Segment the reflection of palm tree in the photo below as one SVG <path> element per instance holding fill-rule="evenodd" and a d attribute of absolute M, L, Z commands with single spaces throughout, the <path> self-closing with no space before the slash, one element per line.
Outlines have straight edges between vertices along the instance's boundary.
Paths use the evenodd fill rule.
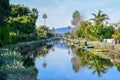
<path fill-rule="evenodd" d="M 73 68 L 75 72 L 78 72 L 81 66 L 80 63 L 78 56 L 74 53 L 74 49 L 73 52 L 73 56 L 71 60 L 72 64 L 73 64 Z"/>
<path fill-rule="evenodd" d="M 101 73 L 106 73 L 107 71 L 107 67 L 104 62 L 105 60 L 107 64 L 108 61 L 111 62 L 108 60 L 107 62 L 107 60 L 97 57 L 93 57 L 94 61 L 93 62 L 90 66 L 89 68 L 94 69 L 93 74 L 97 72 L 98 76 L 101 76 Z"/>
<path fill-rule="evenodd" d="M 109 59 L 105 59 L 95 55 L 86 51 L 80 52 L 80 50 L 76 50 L 76 53 L 80 60 L 81 60 L 81 64 L 80 65 L 84 67 L 85 66 L 86 66 L 90 69 L 93 69 L 94 70 L 93 73 L 97 73 L 99 77 L 100 75 L 101 77 L 101 73 L 106 73 L 108 69 L 109 68 L 113 66 L 113 65 L 110 61 Z"/>
<path fill-rule="evenodd" d="M 78 59 L 76 58 L 78 57 L 73 57 L 71 61 L 72 61 L 73 65 L 73 68 L 75 72 L 78 72 L 80 68 L 80 63 Z"/>
<path fill-rule="evenodd" d="M 43 68 L 46 68 L 47 64 L 45 60 L 45 53 L 44 56 L 44 61 L 42 65 L 43 65 Z"/>
<path fill-rule="evenodd" d="M 70 50 L 68 50 L 68 54 L 70 54 Z"/>
<path fill-rule="evenodd" d="M 52 49 L 53 53 L 55 50 L 55 48 L 53 46 Z"/>

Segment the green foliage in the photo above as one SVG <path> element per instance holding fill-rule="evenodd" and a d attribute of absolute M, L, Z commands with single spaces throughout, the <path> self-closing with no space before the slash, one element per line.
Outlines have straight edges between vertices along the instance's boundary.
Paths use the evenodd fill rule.
<path fill-rule="evenodd" d="M 76 33 L 75 33 L 77 37 L 84 37 L 82 35 L 82 31 L 80 27 L 77 31 L 76 29 Z"/>
<path fill-rule="evenodd" d="M 31 11 L 29 8 L 22 5 L 23 6 L 17 5 L 11 5 L 10 8 L 11 6 L 11 10 L 10 14 L 11 14 L 9 18 L 9 21 L 8 21 L 14 29 L 24 33 L 26 34 L 30 34 L 30 33 L 34 32 L 36 20 L 38 16 L 38 12 L 37 9 L 33 8 Z"/>
<path fill-rule="evenodd" d="M 18 30 L 20 32 L 22 32 L 26 34 L 29 34 L 33 32 L 35 28 L 35 23 L 34 19 L 30 16 L 19 16 L 17 17 L 13 18 L 15 17 L 10 17 L 9 20 L 9 22 L 13 28 L 13 29 L 17 31 Z"/>
<path fill-rule="evenodd" d="M 10 8 L 9 7 L 9 0 L 0 0 L 0 27 L 6 24 L 7 22 L 7 16 L 8 18 Z"/>
<path fill-rule="evenodd" d="M 96 25 L 100 24 L 106 20 L 108 20 L 109 19 L 107 15 L 102 12 L 104 11 L 99 10 L 97 14 L 93 13 L 91 14 L 95 17 L 90 19 L 91 20 L 93 20 L 95 24 Z"/>
<path fill-rule="evenodd" d="M 21 16 L 28 15 L 30 12 L 29 8 L 22 5 L 21 7 L 21 5 L 17 5 L 11 4 L 10 7 L 11 11 L 10 12 L 10 16 L 13 17 Z"/>
<path fill-rule="evenodd" d="M 1 49 L 0 52 L 0 58 L 1 62 L 0 62 L 1 64 L 0 69 L 0 74 L 1 72 L 0 76 L 0 80 L 18 80 L 16 79 L 21 80 L 36 80 L 37 71 L 36 71 L 35 67 L 31 66 L 33 67 L 29 67 L 27 68 L 23 66 L 22 58 L 24 58 L 20 55 L 21 54 L 17 52 L 4 49 Z"/>
<path fill-rule="evenodd" d="M 113 33 L 114 33 L 114 28 L 111 26 L 104 26 L 106 25 L 103 26 L 99 29 L 98 27 L 99 31 L 98 29 L 99 33 L 98 31 L 99 37 L 106 38 L 111 38 Z"/>
<path fill-rule="evenodd" d="M 35 19 L 35 23 L 38 17 L 38 12 L 36 8 L 32 8 L 32 10 L 30 12 L 30 16 L 31 16 Z"/>
<path fill-rule="evenodd" d="M 50 38 L 54 36 L 54 32 L 51 32 L 53 31 L 48 28 L 49 27 L 44 26 L 40 26 L 36 28 L 37 39 L 45 39 Z"/>
<path fill-rule="evenodd" d="M 91 23 L 88 21 L 83 21 L 79 24 L 81 25 L 77 28 L 76 33 L 76 35 L 79 37 L 84 37 L 82 38 L 89 37 L 88 34 L 91 34 L 92 29 L 91 28 L 93 27 Z"/>
<path fill-rule="evenodd" d="M 120 27 L 118 30 L 118 39 L 120 40 Z M 119 42 L 120 42 L 120 41 L 119 41 Z"/>
<path fill-rule="evenodd" d="M 83 21 L 82 23 L 81 21 L 81 26 L 77 29 L 76 33 L 77 37 L 90 38 L 88 39 L 95 40 L 99 40 L 101 38 L 111 38 L 113 33 L 114 33 L 114 28 L 112 26 L 108 26 L 102 23 L 100 25 L 100 23 L 97 25 L 95 25 L 87 21 Z"/>
<path fill-rule="evenodd" d="M 4 26 L 0 27 L 0 44 L 3 44 L 1 45 L 9 43 L 9 31 L 10 33 L 9 29 L 10 31 L 10 26 L 8 25 L 6 26 Z"/>
<path fill-rule="evenodd" d="M 14 31 L 10 32 L 9 33 L 9 43 L 16 43 L 16 32 L 12 32 Z"/>
<path fill-rule="evenodd" d="M 84 51 L 80 49 L 76 49 L 78 50 L 75 50 L 76 55 L 77 54 L 79 61 L 80 59 L 80 64 L 82 67 L 86 66 L 91 69 L 93 70 L 93 74 L 97 73 L 98 75 L 99 76 L 100 76 L 104 73 L 106 73 L 108 69 L 112 67 L 113 65 L 109 59 L 106 59 L 96 55 L 93 53 L 88 51 Z M 103 52 L 102 54 L 104 54 Z"/>
<path fill-rule="evenodd" d="M 9 0 L 1 0 L 0 3 L 0 21 L 1 19 L 0 26 L 0 46 L 4 44 L 13 43 L 15 43 L 19 41 L 27 41 L 31 38 L 29 37 L 33 37 L 33 34 L 35 30 L 35 24 L 38 17 L 38 13 L 37 9 L 33 8 L 34 9 L 29 9 L 29 8 L 22 5 L 23 6 L 19 5 L 17 5 L 11 4 L 9 7 Z"/>
<path fill-rule="evenodd" d="M 38 18 L 38 13 L 37 9 L 33 8 L 34 9 L 29 9 L 29 8 L 22 5 L 23 6 L 19 5 L 12 5 L 14 4 L 10 5 L 11 10 L 8 22 L 10 25 L 12 29 L 12 32 L 16 32 L 17 41 L 24 41 L 28 40 L 31 35 L 33 35 L 35 28 L 36 19 Z"/>
<path fill-rule="evenodd" d="M 81 22 L 79 27 L 77 28 L 76 33 L 77 37 L 90 38 L 88 39 L 95 40 L 99 40 L 101 38 L 111 38 L 113 33 L 114 33 L 114 28 L 111 26 L 107 26 L 106 24 L 102 23 L 109 18 L 108 17 L 106 14 L 102 14 L 102 11 L 99 10 L 97 14 L 93 14 L 94 18 L 90 19 L 91 20 L 95 21 L 94 22 L 94 24 L 93 24 L 89 21 L 83 21 Z"/>
<path fill-rule="evenodd" d="M 64 34 L 64 37 L 69 38 L 73 38 L 74 36 L 69 32 L 68 32 Z"/>
<path fill-rule="evenodd" d="M 117 30 L 116 30 L 112 36 L 113 38 L 118 39 L 120 40 L 120 28 Z M 120 41 L 119 42 L 120 44 Z"/>

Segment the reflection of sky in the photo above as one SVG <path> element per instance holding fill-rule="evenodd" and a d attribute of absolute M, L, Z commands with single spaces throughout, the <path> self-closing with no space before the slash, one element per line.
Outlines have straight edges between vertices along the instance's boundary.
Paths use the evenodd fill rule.
<path fill-rule="evenodd" d="M 118 73 L 117 69 L 114 67 L 110 69 L 109 70 L 106 74 L 104 74 L 100 77 L 99 78 L 97 74 L 92 74 L 93 70 L 91 70 L 86 67 L 81 67 L 79 71 L 80 72 L 75 73 L 75 72 L 72 67 L 71 59 L 73 56 L 74 55 L 70 53 L 69 55 L 68 53 L 68 49 L 66 48 L 63 49 L 64 45 L 62 46 L 61 47 L 63 48 L 60 48 L 60 45 L 58 45 L 54 47 L 55 49 L 54 53 L 51 49 L 49 52 L 50 53 L 46 55 L 45 58 L 45 62 L 47 63 L 47 67 L 45 68 L 44 69 L 42 65 L 44 62 L 44 57 L 37 58 L 35 62 L 36 64 L 36 66 L 38 70 L 38 79 L 43 80 L 89 80 L 87 79 L 92 80 L 114 80 L 112 79 L 116 80 L 120 80 L 120 76 L 119 78 L 120 73 Z"/>

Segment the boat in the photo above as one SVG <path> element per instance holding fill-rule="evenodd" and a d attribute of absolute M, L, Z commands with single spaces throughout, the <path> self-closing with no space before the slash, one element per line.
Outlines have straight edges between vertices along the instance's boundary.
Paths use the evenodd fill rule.
<path fill-rule="evenodd" d="M 92 52 L 109 52 L 109 50 L 105 49 L 96 49 L 92 50 Z"/>
<path fill-rule="evenodd" d="M 94 46 L 84 46 L 84 49 L 87 49 L 94 48 Z"/>

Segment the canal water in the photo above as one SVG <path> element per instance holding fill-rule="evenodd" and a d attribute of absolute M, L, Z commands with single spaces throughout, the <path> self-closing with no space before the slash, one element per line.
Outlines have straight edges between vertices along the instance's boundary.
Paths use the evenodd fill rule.
<path fill-rule="evenodd" d="M 49 49 L 49 51 L 42 56 L 36 57 L 35 60 L 35 65 L 38 71 L 38 76 L 37 74 L 38 80 L 120 80 L 120 63 L 118 62 L 112 62 L 108 59 L 104 59 L 98 56 L 92 55 L 86 52 L 81 52 L 81 51 L 79 48 L 78 50 L 74 48 L 67 47 L 65 44 L 60 43 L 53 46 L 53 47 Z"/>

